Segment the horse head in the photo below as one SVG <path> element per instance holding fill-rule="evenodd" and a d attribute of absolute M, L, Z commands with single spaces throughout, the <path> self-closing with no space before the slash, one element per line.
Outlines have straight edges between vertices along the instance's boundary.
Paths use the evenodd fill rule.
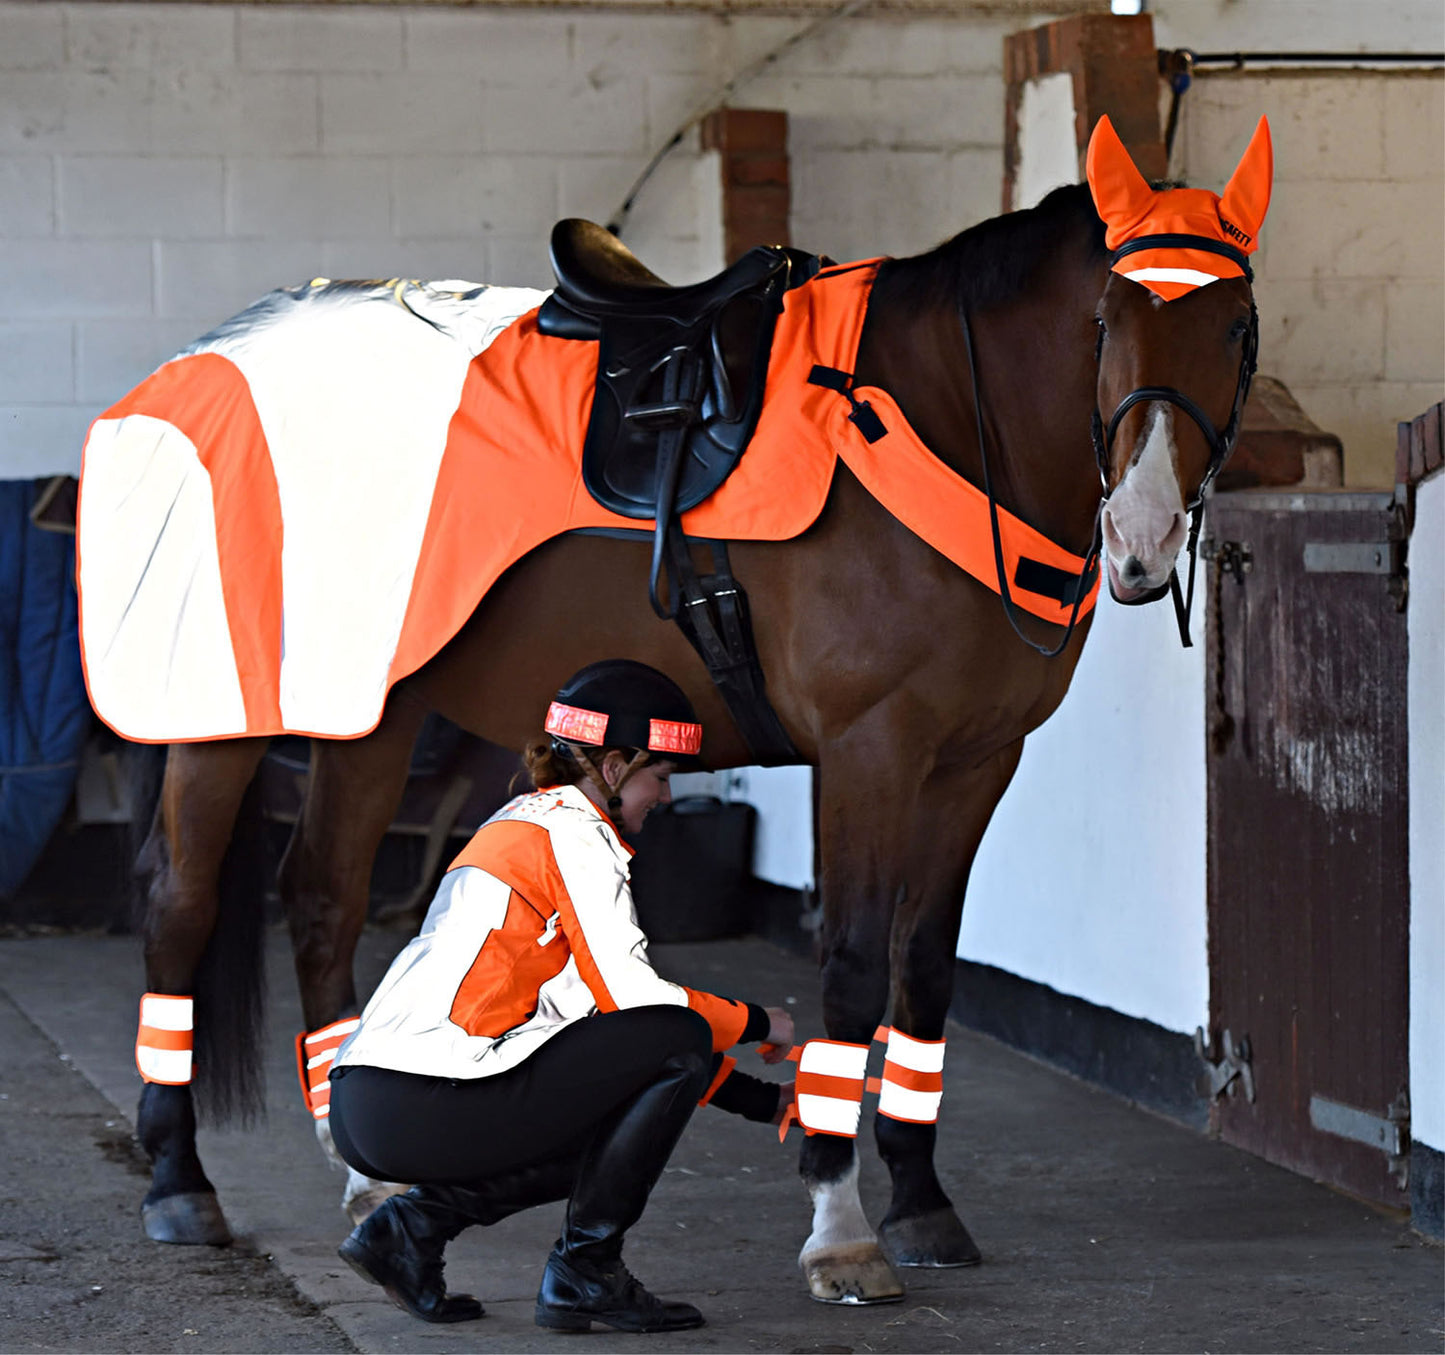
<path fill-rule="evenodd" d="M 1106 116 L 1094 128 L 1087 156 L 1087 177 L 1111 253 L 1109 276 L 1097 310 L 1098 372 L 1094 435 L 1106 497 L 1101 516 L 1102 540 L 1112 594 L 1122 603 L 1146 602 L 1164 595 L 1192 518 L 1196 534 L 1204 494 L 1233 447 L 1254 366 L 1258 327 L 1247 255 L 1254 251 L 1270 195 L 1272 160 L 1268 124 L 1263 118 L 1222 196 L 1198 188 L 1153 188 L 1142 177 Z"/>

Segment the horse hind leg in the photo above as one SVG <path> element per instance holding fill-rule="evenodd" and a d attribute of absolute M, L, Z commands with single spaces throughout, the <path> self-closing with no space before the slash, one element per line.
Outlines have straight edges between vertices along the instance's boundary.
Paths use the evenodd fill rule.
<path fill-rule="evenodd" d="M 314 741 L 305 801 L 280 869 L 280 891 L 291 935 L 306 1030 L 311 1032 L 358 1013 L 359 1007 L 354 978 L 354 953 L 367 914 L 372 866 L 379 844 L 394 816 L 406 782 L 412 748 L 425 711 L 415 698 L 400 690 L 391 696 L 380 726 L 365 738 L 352 741 Z M 353 1223 L 360 1223 L 389 1195 L 407 1187 L 371 1179 L 343 1162 L 335 1150 L 327 1114 L 322 1107 L 314 1122 L 319 1143 L 330 1161 L 348 1174 L 341 1205 Z"/>
<path fill-rule="evenodd" d="M 221 956 L 230 933 L 217 925 L 222 908 L 220 884 L 223 868 L 228 878 L 226 905 L 250 943 L 259 939 L 259 899 L 238 897 L 256 882 L 254 853 L 242 862 L 231 851 L 232 838 L 248 787 L 267 740 L 228 740 L 214 743 L 177 745 L 169 750 L 154 823 L 137 865 L 149 875 L 142 928 L 148 993 L 195 998 L 198 1066 L 210 1080 L 211 1103 L 220 1119 L 237 1112 L 244 1116 L 254 1105 L 255 1081 L 248 1074 L 254 1061 L 254 1019 L 259 1009 L 259 952 L 253 943 Z M 190 1081 L 178 1084 L 147 1081 L 142 1089 L 137 1116 L 137 1135 L 152 1163 L 152 1185 L 142 1204 L 142 1224 L 150 1238 L 166 1243 L 223 1245 L 232 1240 L 213 1186 L 203 1170 L 196 1147 L 196 1103 Z M 208 1022 L 220 1029 L 207 1039 Z"/>

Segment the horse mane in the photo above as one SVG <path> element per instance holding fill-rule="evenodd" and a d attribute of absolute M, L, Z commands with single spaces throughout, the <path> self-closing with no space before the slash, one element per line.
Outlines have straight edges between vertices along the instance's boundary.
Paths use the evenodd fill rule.
<path fill-rule="evenodd" d="M 912 257 L 889 261 L 880 272 L 878 283 L 909 304 L 920 306 L 944 294 L 973 309 L 1002 305 L 1017 297 L 1038 279 L 1041 261 L 1058 255 L 1063 250 L 1081 251 L 1081 263 L 1105 259 L 1105 228 L 1095 209 L 1087 184 L 1074 184 L 1054 189 L 1034 207 L 994 217 L 968 228 L 929 251 Z"/>

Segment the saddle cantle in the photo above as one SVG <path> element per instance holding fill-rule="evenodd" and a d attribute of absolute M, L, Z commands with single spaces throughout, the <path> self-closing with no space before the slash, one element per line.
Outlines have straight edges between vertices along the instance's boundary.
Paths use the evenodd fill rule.
<path fill-rule="evenodd" d="M 813 276 L 822 264 L 812 256 L 781 246 L 758 246 L 712 279 L 676 288 L 666 284 L 605 228 L 581 219 L 565 219 L 553 227 L 550 255 L 559 286 L 541 307 L 537 325 L 544 335 L 600 342 L 598 381 L 582 456 L 583 482 L 600 505 L 626 517 L 655 519 L 660 511 L 685 512 L 714 492 L 742 455 L 760 414 L 772 337 L 784 292 Z"/>

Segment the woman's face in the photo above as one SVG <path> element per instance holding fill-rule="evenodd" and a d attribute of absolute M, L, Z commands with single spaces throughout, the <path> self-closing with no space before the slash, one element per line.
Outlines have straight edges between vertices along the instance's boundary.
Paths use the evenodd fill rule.
<path fill-rule="evenodd" d="M 675 763 L 667 760 L 645 762 L 627 778 L 620 792 L 622 803 L 620 813 L 621 826 L 627 835 L 632 836 L 640 832 L 647 814 L 658 804 L 668 804 L 671 800 L 670 778 L 675 770 Z M 614 750 L 608 754 L 603 763 L 603 774 L 609 785 L 613 787 L 626 769 L 627 760 L 621 753 Z"/>

